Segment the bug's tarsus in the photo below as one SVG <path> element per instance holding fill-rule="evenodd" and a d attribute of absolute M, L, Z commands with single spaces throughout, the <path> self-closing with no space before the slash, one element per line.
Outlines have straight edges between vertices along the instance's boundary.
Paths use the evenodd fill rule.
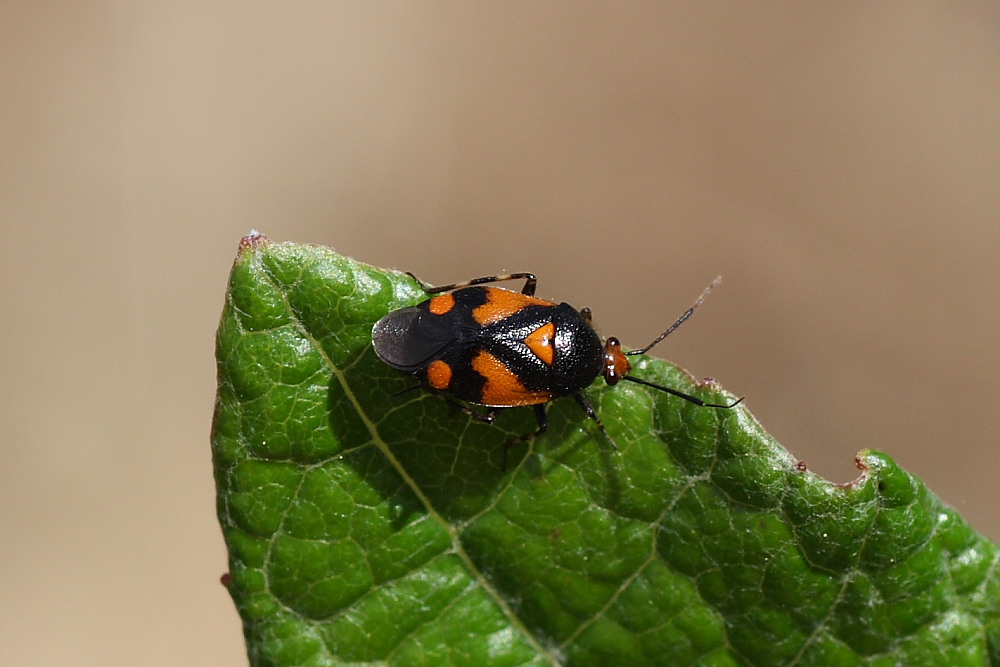
<path fill-rule="evenodd" d="M 415 281 L 421 289 L 426 293 L 433 288 L 418 278 L 414 273 L 408 271 L 404 273 Z"/>
<path fill-rule="evenodd" d="M 715 286 L 722 280 L 720 275 L 708 286 L 696 300 L 691 307 L 686 310 L 676 321 L 648 345 L 640 349 L 623 353 L 627 356 L 643 354 L 647 352 L 659 343 L 686 321 L 702 303 Z"/>

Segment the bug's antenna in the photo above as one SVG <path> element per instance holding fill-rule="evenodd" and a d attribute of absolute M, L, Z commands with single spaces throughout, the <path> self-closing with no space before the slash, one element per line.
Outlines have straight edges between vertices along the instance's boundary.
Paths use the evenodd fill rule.
<path fill-rule="evenodd" d="M 661 385 L 645 380 L 627 375 L 620 378 L 626 380 L 654 388 L 665 392 L 683 399 L 696 405 L 702 407 L 730 409 L 741 403 L 744 399 L 743 396 L 728 404 L 712 403 L 706 402 L 699 398 L 672 388 Z"/>
<path fill-rule="evenodd" d="M 696 300 L 691 307 L 686 310 L 676 321 L 648 345 L 643 348 L 623 353 L 628 356 L 643 354 L 659 343 L 688 319 L 693 314 L 695 310 L 705 299 L 712 290 L 721 280 L 721 276 L 717 276 L 712 282 L 702 293 Z"/>

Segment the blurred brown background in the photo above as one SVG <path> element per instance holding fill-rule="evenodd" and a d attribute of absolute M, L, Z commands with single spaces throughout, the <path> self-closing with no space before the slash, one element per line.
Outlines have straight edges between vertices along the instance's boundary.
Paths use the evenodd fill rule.
<path fill-rule="evenodd" d="M 245 665 L 238 619 L 218 579 L 226 565 L 215 516 L 208 436 L 214 391 L 213 334 L 239 236 L 255 226 L 274 239 L 328 244 L 363 261 L 412 271 L 441 284 L 507 269 L 539 273 L 541 295 L 592 308 L 601 331 L 641 346 L 673 320 L 718 273 L 725 281 L 690 322 L 658 349 L 658 353 L 747 397 L 747 405 L 778 439 L 813 470 L 839 483 L 854 478 L 853 456 L 864 446 L 885 449 L 994 540 L 1000 537 L 996 513 L 1000 385 L 1000 3 L 909 3 L 594 3 L 226 3 L 3 3 L 0 212 L 3 225 L 0 516 L 0 665 Z"/>

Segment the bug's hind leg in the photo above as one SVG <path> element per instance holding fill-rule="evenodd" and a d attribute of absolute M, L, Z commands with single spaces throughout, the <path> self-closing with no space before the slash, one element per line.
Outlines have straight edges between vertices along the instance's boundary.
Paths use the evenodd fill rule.
<path fill-rule="evenodd" d="M 442 286 L 437 286 L 433 287 L 424 283 L 412 273 L 408 272 L 406 273 L 416 281 L 426 294 L 435 294 L 472 286 L 489 283 L 524 279 L 525 283 L 520 292 L 530 297 L 534 295 L 537 283 L 537 279 L 534 274 L 527 272 L 521 272 L 512 274 L 488 276 Z"/>

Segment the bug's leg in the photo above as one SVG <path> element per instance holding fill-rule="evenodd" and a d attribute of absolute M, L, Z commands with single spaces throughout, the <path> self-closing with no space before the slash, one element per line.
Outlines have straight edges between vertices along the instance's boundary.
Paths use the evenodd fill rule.
<path fill-rule="evenodd" d="M 417 278 L 413 274 L 408 272 L 407 275 L 414 279 L 427 294 L 434 294 L 482 284 L 512 280 L 525 280 L 525 284 L 521 291 L 524 295 L 532 296 L 534 295 L 537 283 L 537 279 L 534 274 L 525 272 L 502 275 L 488 276 L 442 286 L 432 287 L 424 283 Z"/>
<path fill-rule="evenodd" d="M 596 423 L 601 432 L 616 451 L 618 450 L 617 445 L 608 433 L 593 407 L 582 392 L 577 392 L 572 395 L 586 413 L 588 417 Z"/>
<path fill-rule="evenodd" d="M 497 415 L 497 410 L 492 409 L 485 413 L 479 413 L 469 408 L 463 407 L 463 411 L 472 418 L 482 422 L 490 424 L 494 423 Z"/>
<path fill-rule="evenodd" d="M 504 443 L 503 448 L 503 453 L 502 470 L 506 471 L 509 449 L 516 445 L 527 441 L 543 434 L 548 429 L 548 422 L 544 404 L 537 404 L 534 407 L 538 428 L 534 431 Z"/>
<path fill-rule="evenodd" d="M 491 424 L 495 421 L 497 413 L 497 409 L 491 409 L 484 413 L 478 412 L 452 398 L 445 394 L 437 394 L 449 404 L 458 409 L 467 416 L 481 422 Z"/>
<path fill-rule="evenodd" d="M 542 434 L 547 430 L 548 422 L 544 404 L 539 404 L 534 406 L 535 414 L 538 425 L 538 429 L 532 434 L 530 434 L 530 437 L 536 437 Z"/>
<path fill-rule="evenodd" d="M 419 279 L 414 273 L 408 271 L 404 273 L 415 281 L 418 285 L 425 293 L 430 291 L 432 288 L 428 285 Z"/>

